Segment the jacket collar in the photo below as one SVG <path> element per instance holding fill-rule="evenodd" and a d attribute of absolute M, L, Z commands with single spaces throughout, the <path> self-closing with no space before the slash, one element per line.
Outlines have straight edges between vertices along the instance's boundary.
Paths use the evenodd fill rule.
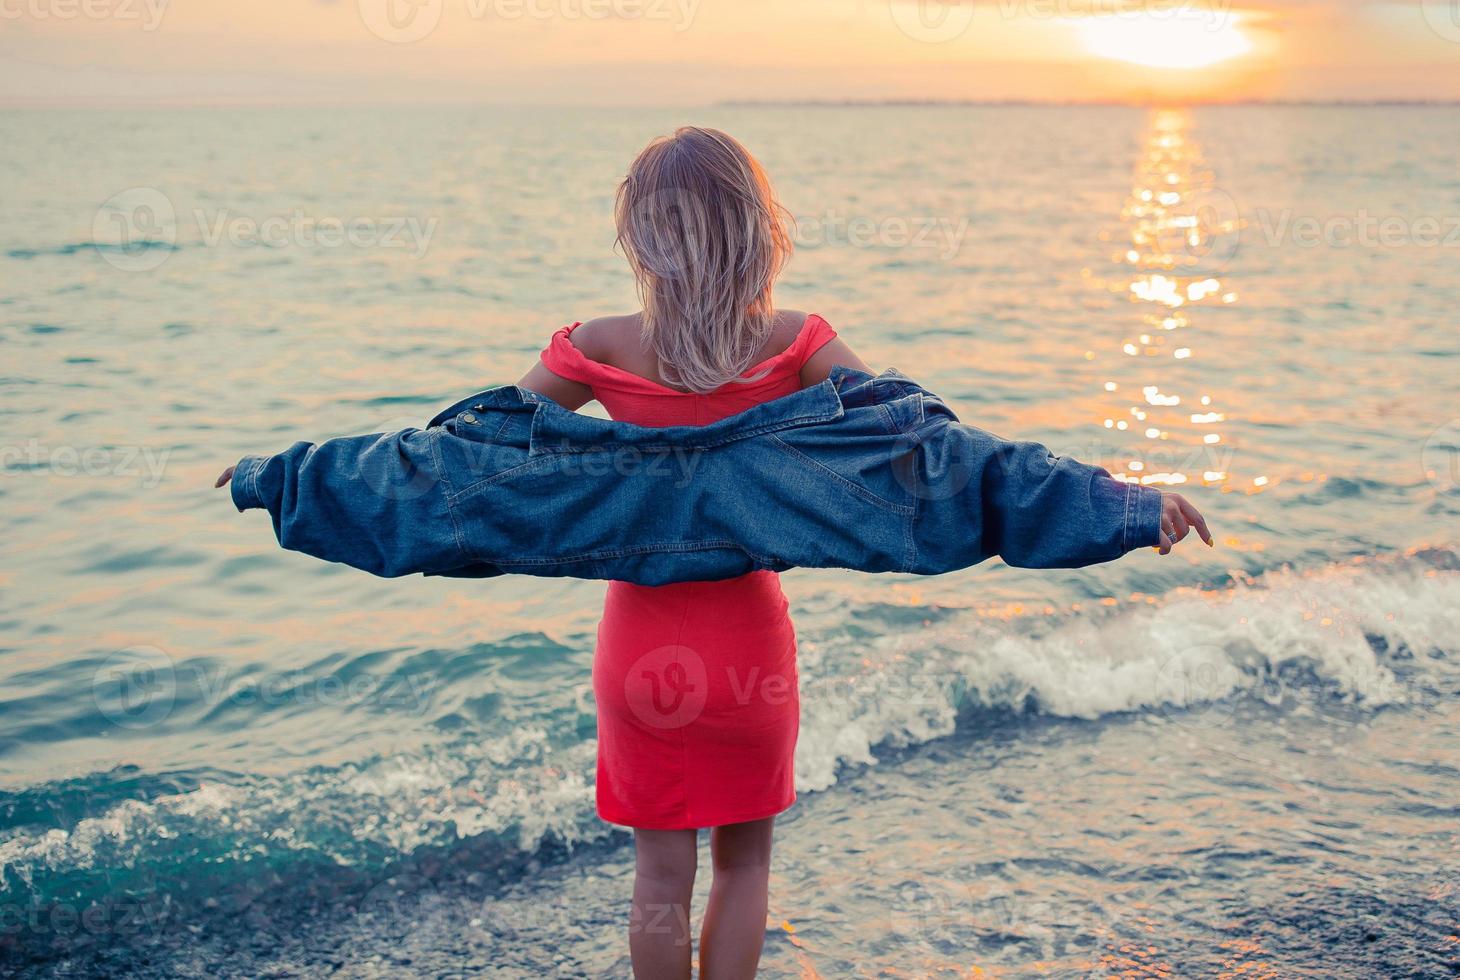
<path fill-rule="evenodd" d="M 821 383 L 757 405 L 727 418 L 700 426 L 644 427 L 628 423 L 599 419 L 566 410 L 547 399 L 533 395 L 541 401 L 532 421 L 530 454 L 569 453 L 632 448 L 646 450 L 665 448 L 705 449 L 762 434 L 812 424 L 833 421 L 843 417 L 844 409 L 834 379 L 829 379 Z"/>
<path fill-rule="evenodd" d="M 466 398 L 437 415 L 428 425 L 437 426 L 465 411 L 532 412 L 530 454 L 583 452 L 630 447 L 645 449 L 660 447 L 708 448 L 765 433 L 840 419 L 848 406 L 865 402 L 864 390 L 880 381 L 907 379 L 893 369 L 877 377 L 850 368 L 836 366 L 825 381 L 707 425 L 652 428 L 587 416 L 565 409 L 547 397 L 516 385 L 499 386 Z"/>

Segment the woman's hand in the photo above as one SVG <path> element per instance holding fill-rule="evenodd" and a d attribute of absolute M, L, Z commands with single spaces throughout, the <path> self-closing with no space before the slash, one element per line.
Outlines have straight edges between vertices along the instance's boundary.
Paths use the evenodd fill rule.
<path fill-rule="evenodd" d="M 1179 494 L 1175 493 L 1163 492 L 1159 553 L 1164 556 L 1170 553 L 1176 544 L 1180 542 L 1195 528 L 1204 542 L 1210 547 L 1214 547 L 1214 542 L 1203 516 L 1192 504 Z"/>
<path fill-rule="evenodd" d="M 236 466 L 229 466 L 224 470 L 215 483 L 215 489 L 223 487 L 230 482 L 235 471 Z"/>

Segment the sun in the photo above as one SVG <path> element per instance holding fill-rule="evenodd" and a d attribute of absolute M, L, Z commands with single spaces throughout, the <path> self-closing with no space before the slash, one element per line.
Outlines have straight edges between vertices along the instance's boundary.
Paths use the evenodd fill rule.
<path fill-rule="evenodd" d="M 1081 18 L 1075 23 L 1088 50 L 1098 56 L 1150 67 L 1169 69 L 1197 69 L 1229 60 L 1252 50 L 1252 43 L 1239 27 L 1240 14 L 1187 8 L 1180 11 L 1114 14 Z"/>

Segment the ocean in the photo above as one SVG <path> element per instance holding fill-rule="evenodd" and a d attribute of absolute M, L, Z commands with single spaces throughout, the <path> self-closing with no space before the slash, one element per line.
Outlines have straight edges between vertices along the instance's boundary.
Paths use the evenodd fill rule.
<path fill-rule="evenodd" d="M 796 806 L 779 820 L 764 977 L 1453 977 L 1460 973 L 1460 265 L 1460 108 L 1439 106 L 1138 108 L 731 106 L 690 111 L 455 108 L 3 112 L 0 313 L 0 974 L 11 976 L 626 976 L 631 838 L 595 818 L 591 660 L 603 583 L 530 579 L 385 581 L 278 550 L 265 517 L 236 513 L 212 480 L 241 455 L 334 436 L 418 426 L 457 397 L 520 377 L 559 325 L 635 308 L 631 279 L 611 243 L 614 186 L 643 142 L 686 121 L 727 129 L 760 156 L 799 225 L 778 304 L 821 313 L 874 368 L 895 367 L 945 397 L 964 421 L 1187 494 L 1208 515 L 1218 542 L 1077 572 L 1032 572 L 992 564 L 932 579 L 799 569 L 782 576 L 799 635 L 803 706 Z"/>

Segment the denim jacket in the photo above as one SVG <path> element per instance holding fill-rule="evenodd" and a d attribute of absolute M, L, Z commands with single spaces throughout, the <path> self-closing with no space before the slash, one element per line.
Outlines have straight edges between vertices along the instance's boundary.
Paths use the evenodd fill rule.
<path fill-rule="evenodd" d="M 826 381 L 705 426 L 650 428 L 584 416 L 518 386 L 497 387 L 465 400 L 437 416 L 425 429 L 298 444 L 276 455 L 241 459 L 231 483 L 236 507 L 268 509 L 281 546 L 387 577 L 418 573 L 480 578 L 506 573 L 620 580 L 647 585 L 729 578 L 760 569 L 839 567 L 871 572 L 941 574 L 999 556 L 1010 565 L 1034 568 L 1077 567 L 1111 560 L 1159 541 L 1161 494 L 1028 442 L 1009 442 L 960 422 L 940 398 L 894 370 L 875 376 L 838 366 Z"/>

